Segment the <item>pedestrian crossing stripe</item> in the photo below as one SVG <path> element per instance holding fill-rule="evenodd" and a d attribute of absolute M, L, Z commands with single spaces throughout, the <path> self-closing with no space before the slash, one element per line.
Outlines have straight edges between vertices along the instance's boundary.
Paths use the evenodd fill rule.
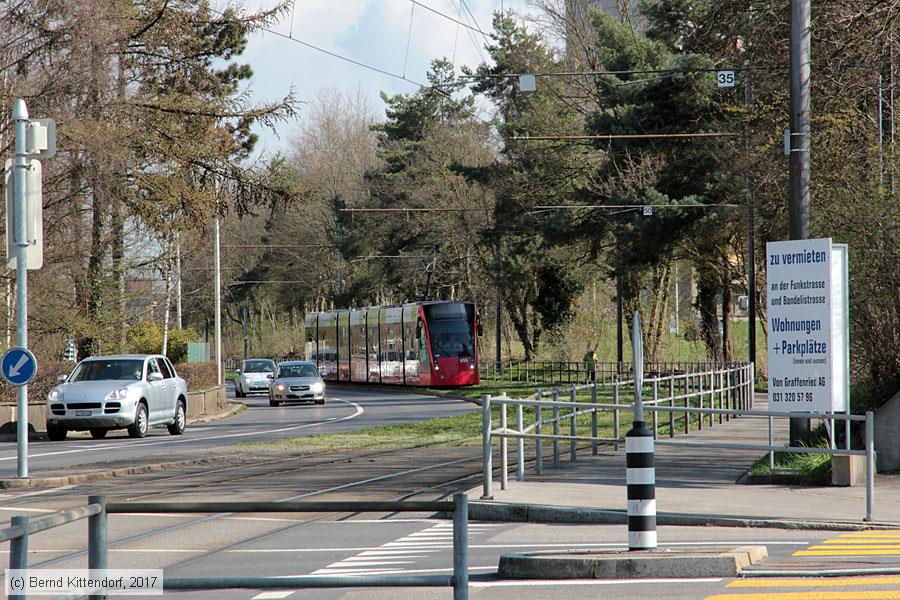
<path fill-rule="evenodd" d="M 829 591 L 817 590 L 806 591 L 774 593 L 723 594 L 708 596 L 705 600 L 900 600 L 900 590 Z"/>
<path fill-rule="evenodd" d="M 793 556 L 821 557 L 836 556 L 864 556 L 887 555 L 900 555 L 900 549 L 894 550 L 878 550 L 856 549 L 850 550 L 807 550 L 795 552 Z"/>
<path fill-rule="evenodd" d="M 813 545 L 805 549 L 794 552 L 792 556 L 803 557 L 855 556 L 877 556 L 900 555 L 900 530 L 867 530 L 844 534 L 835 538 L 825 540 L 818 545 Z"/>
<path fill-rule="evenodd" d="M 871 577 L 846 577 L 824 578 L 817 579 L 809 578 L 761 579 L 742 579 L 731 582 L 725 587 L 732 588 L 795 587 L 845 587 L 854 586 L 895 585 L 900 584 L 900 576 L 875 576 Z"/>

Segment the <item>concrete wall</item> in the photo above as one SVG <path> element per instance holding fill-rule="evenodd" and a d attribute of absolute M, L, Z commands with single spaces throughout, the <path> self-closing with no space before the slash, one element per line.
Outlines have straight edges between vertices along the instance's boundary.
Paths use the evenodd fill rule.
<path fill-rule="evenodd" d="M 200 415 L 216 413 L 223 409 L 226 405 L 226 399 L 225 386 L 219 386 L 211 388 L 188 393 L 188 417 L 192 418 Z M 45 432 L 46 404 L 43 400 L 38 402 L 29 402 L 28 412 L 29 422 L 29 430 Z M 16 433 L 16 405 L 4 403 L 0 405 L 0 433 Z"/>
<path fill-rule="evenodd" d="M 890 472 L 900 470 L 900 392 L 878 410 L 874 414 L 875 425 L 874 429 L 875 437 L 876 463 L 877 472 Z"/>
<path fill-rule="evenodd" d="M 226 405 L 226 390 L 225 386 L 217 386 L 208 389 L 194 392 L 189 392 L 188 396 L 188 417 L 190 418 L 202 415 L 215 413 L 223 409 Z"/>

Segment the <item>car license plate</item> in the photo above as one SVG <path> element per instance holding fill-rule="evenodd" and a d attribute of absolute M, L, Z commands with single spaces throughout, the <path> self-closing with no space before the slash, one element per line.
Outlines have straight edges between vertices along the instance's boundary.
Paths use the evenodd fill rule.
<path fill-rule="evenodd" d="M 76 416 L 90 416 L 92 415 L 92 411 L 90 410 L 77 410 L 75 413 Z"/>

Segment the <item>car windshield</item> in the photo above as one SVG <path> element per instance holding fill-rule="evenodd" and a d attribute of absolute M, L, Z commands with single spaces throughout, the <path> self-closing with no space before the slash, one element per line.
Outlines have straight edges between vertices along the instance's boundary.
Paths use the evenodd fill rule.
<path fill-rule="evenodd" d="M 274 362 L 269 360 L 248 360 L 243 363 L 242 371 L 246 373 L 270 373 L 274 371 L 275 367 Z"/>
<path fill-rule="evenodd" d="M 288 365 L 279 367 L 278 377 L 284 378 L 303 377 L 318 377 L 319 375 L 316 368 L 312 365 L 305 365 Z"/>
<path fill-rule="evenodd" d="M 141 381 L 143 369 L 143 360 L 135 359 L 117 359 L 115 360 L 94 360 L 84 361 L 78 365 L 69 380 L 71 382 L 94 381 L 123 380 L 128 381 Z"/>

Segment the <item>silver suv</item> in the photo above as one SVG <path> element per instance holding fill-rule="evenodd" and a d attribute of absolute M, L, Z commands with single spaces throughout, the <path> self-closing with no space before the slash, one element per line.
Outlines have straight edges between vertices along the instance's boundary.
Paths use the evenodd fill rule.
<path fill-rule="evenodd" d="M 60 375 L 62 383 L 51 390 L 47 398 L 48 406 L 46 423 L 48 438 L 54 441 L 64 440 L 69 430 L 89 430 L 93 438 L 104 438 L 109 430 L 127 428 L 129 435 L 136 438 L 144 437 L 152 425 L 166 425 L 170 434 L 179 435 L 185 431 L 187 408 L 187 384 L 177 373 L 168 358 L 160 355 L 120 355 L 91 357 L 80 362 L 69 376 Z"/>

